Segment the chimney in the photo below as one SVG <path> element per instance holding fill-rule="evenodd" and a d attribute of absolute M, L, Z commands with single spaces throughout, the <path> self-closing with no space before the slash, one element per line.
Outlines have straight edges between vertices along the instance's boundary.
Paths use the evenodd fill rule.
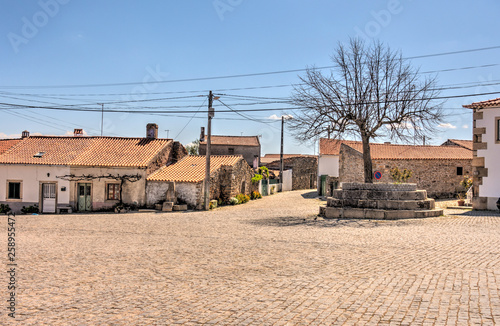
<path fill-rule="evenodd" d="M 22 136 L 21 138 L 25 139 L 23 138 L 28 138 L 30 134 L 29 135 L 29 131 L 25 130 L 22 132 Z"/>
<path fill-rule="evenodd" d="M 391 144 L 391 142 L 390 141 L 386 141 L 386 142 L 383 143 L 387 145 Z"/>
<path fill-rule="evenodd" d="M 153 139 L 159 138 L 158 137 L 158 125 L 154 123 L 148 123 L 146 129 L 146 138 Z"/>
<path fill-rule="evenodd" d="M 74 137 L 79 137 L 83 136 L 83 129 L 75 128 L 74 131 Z"/>
<path fill-rule="evenodd" d="M 199 141 L 202 142 L 205 140 L 205 127 L 201 127 L 200 137 Z"/>

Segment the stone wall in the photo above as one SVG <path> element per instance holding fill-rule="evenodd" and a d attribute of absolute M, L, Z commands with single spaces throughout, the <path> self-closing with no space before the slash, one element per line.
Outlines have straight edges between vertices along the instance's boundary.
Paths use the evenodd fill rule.
<path fill-rule="evenodd" d="M 292 190 L 307 189 L 312 189 L 317 187 L 318 158 L 316 157 L 300 156 L 295 157 L 287 158 L 283 160 L 283 170 L 292 169 Z M 266 165 L 270 170 L 280 170 L 280 160 L 276 160 Z"/>
<path fill-rule="evenodd" d="M 393 181 L 390 175 L 390 170 L 395 167 L 402 169 L 408 169 L 412 171 L 414 175 L 407 181 L 410 183 L 416 183 L 418 188 L 426 190 L 429 197 L 438 198 L 453 198 L 457 192 L 463 190 L 460 186 L 460 181 L 467 175 L 472 176 L 472 158 L 463 160 L 373 160 L 373 172 L 378 171 L 382 172 L 382 178 L 373 182 L 382 182 L 389 183 Z M 340 182 L 364 182 L 363 162 L 362 155 L 358 152 L 347 146 L 342 145 L 340 153 Z M 462 167 L 463 175 L 457 175 L 457 167 Z"/>
<path fill-rule="evenodd" d="M 165 165 L 169 165 L 175 163 L 187 155 L 187 151 L 181 143 L 177 142 L 170 142 L 163 150 L 158 153 L 153 161 L 148 165 L 147 170 L 148 175 L 154 172 Z"/>
<path fill-rule="evenodd" d="M 257 155 L 259 159 L 258 163 L 260 164 L 260 146 L 246 146 L 224 145 L 215 145 L 211 144 L 211 155 L 242 155 L 246 161 L 250 166 L 253 166 L 254 157 Z M 199 144 L 199 155 L 206 155 L 206 144 Z M 228 150 L 231 148 L 234 150 L 232 153 Z"/>

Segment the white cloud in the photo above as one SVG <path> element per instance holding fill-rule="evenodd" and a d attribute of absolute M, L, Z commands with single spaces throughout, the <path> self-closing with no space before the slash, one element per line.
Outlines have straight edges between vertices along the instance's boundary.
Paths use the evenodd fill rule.
<path fill-rule="evenodd" d="M 465 124 L 461 127 L 464 129 L 468 129 L 469 127 L 469 125 Z"/>
<path fill-rule="evenodd" d="M 7 139 L 20 138 L 21 136 L 21 134 L 14 134 L 8 135 L 4 133 L 1 133 L 0 131 L 0 139 Z"/>
<path fill-rule="evenodd" d="M 274 114 L 270 116 L 266 119 L 277 120 L 281 120 L 281 116 L 276 116 L 278 115 Z M 289 119 L 293 119 L 293 116 L 291 115 L 284 115 L 282 116 L 286 119 L 285 120 Z"/>
<path fill-rule="evenodd" d="M 442 123 L 437 126 L 444 129 L 456 129 L 457 127 L 449 123 Z"/>

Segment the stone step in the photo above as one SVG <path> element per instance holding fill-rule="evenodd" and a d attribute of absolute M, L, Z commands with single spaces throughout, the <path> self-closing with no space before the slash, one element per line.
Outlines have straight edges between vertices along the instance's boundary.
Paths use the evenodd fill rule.
<path fill-rule="evenodd" d="M 347 207 L 367 209 L 401 210 L 430 210 L 435 208 L 435 203 L 434 199 L 414 200 L 384 200 L 362 199 L 337 199 L 330 196 L 327 200 L 327 207 Z"/>
<path fill-rule="evenodd" d="M 332 197 L 338 199 L 357 199 L 390 200 L 424 200 L 427 198 L 427 194 L 426 190 L 404 191 L 391 191 L 369 190 L 349 190 L 337 189 L 332 192 Z"/>
<path fill-rule="evenodd" d="M 387 210 L 373 209 L 351 208 L 327 207 L 320 207 L 320 215 L 327 219 L 332 218 L 340 218 L 363 219 L 372 219 L 391 220 L 404 219 L 421 218 L 442 216 L 443 212 L 443 209 L 421 210 Z"/>

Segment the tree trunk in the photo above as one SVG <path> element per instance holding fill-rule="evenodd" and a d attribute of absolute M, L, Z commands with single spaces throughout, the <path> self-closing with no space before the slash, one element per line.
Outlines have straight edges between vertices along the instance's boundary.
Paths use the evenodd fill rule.
<path fill-rule="evenodd" d="M 370 151 L 369 136 L 362 132 L 363 157 L 364 169 L 364 175 L 365 183 L 373 183 L 373 176 L 372 163 Z"/>

